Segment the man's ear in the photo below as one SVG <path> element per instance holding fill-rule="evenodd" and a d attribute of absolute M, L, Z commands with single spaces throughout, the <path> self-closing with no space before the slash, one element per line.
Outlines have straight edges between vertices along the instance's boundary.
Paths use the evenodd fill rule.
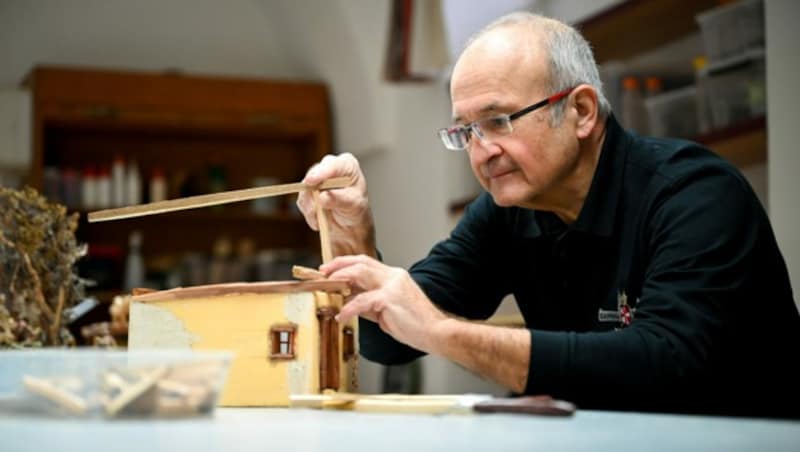
<path fill-rule="evenodd" d="M 597 94 L 595 90 L 591 85 L 583 84 L 575 88 L 571 94 L 571 107 L 574 108 L 577 114 L 576 129 L 576 134 L 579 139 L 584 139 L 588 137 L 594 128 L 598 121 L 599 109 Z"/>

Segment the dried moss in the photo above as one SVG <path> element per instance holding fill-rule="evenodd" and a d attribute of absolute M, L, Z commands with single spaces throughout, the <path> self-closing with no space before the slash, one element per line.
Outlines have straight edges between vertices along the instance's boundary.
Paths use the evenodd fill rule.
<path fill-rule="evenodd" d="M 75 237 L 78 221 L 78 213 L 68 214 L 64 206 L 49 202 L 34 189 L 16 190 L 0 187 L 0 347 L 14 347 L 52 345 L 73 345 L 74 340 L 66 327 L 66 309 L 78 303 L 84 297 L 84 283 L 75 270 L 75 262 L 86 253 L 86 246 L 78 244 Z"/>

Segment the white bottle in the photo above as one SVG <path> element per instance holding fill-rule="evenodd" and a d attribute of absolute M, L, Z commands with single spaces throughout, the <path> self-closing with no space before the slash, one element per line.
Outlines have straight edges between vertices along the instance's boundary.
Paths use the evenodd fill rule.
<path fill-rule="evenodd" d="M 125 271 L 124 290 L 129 293 L 135 288 L 139 288 L 143 287 L 144 281 L 144 264 L 141 252 L 142 236 L 139 231 L 134 231 L 129 237 L 129 248 L 125 266 Z"/>
<path fill-rule="evenodd" d="M 117 155 L 112 162 L 111 171 L 111 207 L 123 207 L 126 203 L 126 192 L 125 188 L 126 184 L 126 174 L 125 161 L 122 156 Z"/>
<path fill-rule="evenodd" d="M 111 176 L 108 167 L 99 169 L 95 187 L 96 189 L 96 196 L 95 200 L 97 208 L 106 208 L 111 207 Z"/>
<path fill-rule="evenodd" d="M 154 168 L 150 179 L 149 188 L 149 195 L 150 197 L 149 202 L 153 202 L 162 201 L 166 199 L 166 183 L 164 175 L 160 168 Z"/>
<path fill-rule="evenodd" d="M 643 97 L 641 91 L 641 87 L 639 79 L 635 77 L 630 76 L 623 78 L 623 90 L 621 98 L 622 109 L 621 116 L 621 121 L 624 128 L 631 129 L 640 136 L 648 134 L 648 122 L 647 113 L 644 107 Z"/>
<path fill-rule="evenodd" d="M 126 205 L 136 205 L 141 204 L 141 192 L 142 190 L 140 172 L 139 174 L 138 166 L 135 161 L 131 161 L 127 168 L 126 181 Z"/>
<path fill-rule="evenodd" d="M 97 207 L 97 178 L 94 167 L 88 166 L 84 168 L 81 187 L 81 207 L 88 210 Z"/>

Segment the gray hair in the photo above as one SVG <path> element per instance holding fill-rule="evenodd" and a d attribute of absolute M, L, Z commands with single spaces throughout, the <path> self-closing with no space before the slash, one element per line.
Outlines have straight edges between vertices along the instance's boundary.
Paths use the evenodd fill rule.
<path fill-rule="evenodd" d="M 527 27 L 531 30 L 541 32 L 542 41 L 549 57 L 549 75 L 546 85 L 548 92 L 555 93 L 582 84 L 587 84 L 593 87 L 597 93 L 599 113 L 600 117 L 605 118 L 611 113 L 611 107 L 603 92 L 598 70 L 590 45 L 575 28 L 554 19 L 528 12 L 514 12 L 501 17 L 486 26 L 470 38 L 465 47 L 467 47 L 486 34 L 497 29 L 515 26 Z M 559 125 L 563 117 L 565 103 L 561 102 L 550 108 L 552 126 Z"/>

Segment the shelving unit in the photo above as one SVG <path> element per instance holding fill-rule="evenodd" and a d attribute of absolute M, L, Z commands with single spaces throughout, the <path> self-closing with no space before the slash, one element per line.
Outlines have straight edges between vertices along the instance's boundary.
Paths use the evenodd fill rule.
<path fill-rule="evenodd" d="M 327 89 L 323 84 L 280 81 L 58 67 L 37 67 L 24 80 L 33 94 L 33 160 L 29 183 L 41 191 L 45 167 L 81 169 L 89 165 L 110 165 L 115 155 L 137 163 L 144 188 L 151 170 L 158 167 L 167 175 L 170 197 L 208 193 L 209 167 L 224 168 L 226 190 L 249 188 L 257 177 L 268 177 L 281 184 L 301 180 L 308 167 L 330 152 L 331 132 Z M 92 246 L 116 247 L 125 253 L 130 232 L 140 230 L 144 237 L 142 251 L 146 262 L 154 258 L 188 252 L 209 253 L 215 240 L 223 235 L 234 242 L 247 238 L 259 249 L 293 249 L 309 253 L 318 252 L 318 237 L 292 209 L 292 199 L 279 198 L 278 209 L 269 215 L 253 214 L 249 202 L 126 220 L 88 224 L 83 209 L 77 233 L 78 239 Z"/>
<path fill-rule="evenodd" d="M 598 64 L 603 64 L 613 60 L 623 60 L 651 52 L 676 40 L 699 31 L 695 17 L 700 13 L 718 6 L 724 2 L 717 0 L 627 0 L 580 22 L 576 26 L 591 44 Z M 740 167 L 766 162 L 767 154 L 766 131 L 766 117 L 752 119 L 693 138 L 694 140 L 704 144 Z"/>

